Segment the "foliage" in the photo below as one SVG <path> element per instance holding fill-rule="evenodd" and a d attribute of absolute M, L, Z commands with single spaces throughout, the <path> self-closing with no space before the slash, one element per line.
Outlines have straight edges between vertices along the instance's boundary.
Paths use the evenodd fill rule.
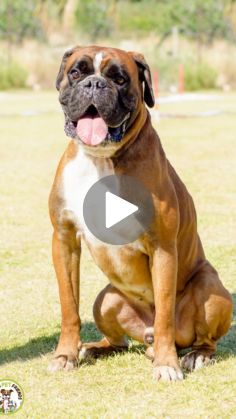
<path fill-rule="evenodd" d="M 167 36 L 175 25 L 187 36 L 196 38 L 200 43 L 212 41 L 216 37 L 224 36 L 233 39 L 235 36 L 229 19 L 230 11 L 234 4 L 234 0 L 192 0 L 188 2 L 184 0 L 85 0 L 76 0 L 72 3 L 67 0 L 0 0 L 0 37 L 7 38 L 12 42 L 18 42 L 27 37 L 46 37 L 48 27 L 57 27 L 69 7 L 74 15 L 77 27 L 86 33 L 93 39 L 103 36 L 109 36 L 113 31 L 116 35 L 125 32 L 136 32 L 145 34 L 155 32 L 162 36 Z"/>
<path fill-rule="evenodd" d="M 205 61 L 184 60 L 184 87 L 186 91 L 191 91 L 212 89 L 216 88 L 217 76 L 217 71 Z M 170 59 L 163 57 L 159 59 L 158 63 L 154 68 L 158 69 L 159 88 L 163 91 L 168 91 L 172 85 L 177 88 L 178 84 L 178 78 L 180 61 L 177 59 Z"/>
<path fill-rule="evenodd" d="M 211 89 L 216 87 L 216 84 L 217 74 L 216 70 L 207 63 L 205 62 L 201 62 L 199 63 L 189 63 L 185 65 L 185 89 L 191 91 L 205 89 Z"/>
<path fill-rule="evenodd" d="M 1 62 L 0 69 L 0 90 L 6 90 L 12 88 L 22 88 L 26 86 L 27 75 L 27 71 L 20 65 L 16 62 L 12 61 L 8 63 Z"/>
<path fill-rule="evenodd" d="M 85 31 L 89 36 L 93 40 L 100 36 L 108 36 L 111 32 L 111 25 L 108 16 L 107 11 L 108 5 L 108 1 L 104 0 L 96 1 L 98 0 L 86 0 L 88 1 L 79 0 L 75 14 L 76 20 L 77 26 L 78 24 L 80 30 Z"/>
<path fill-rule="evenodd" d="M 175 17 L 180 26 L 183 30 L 186 35 L 189 35 L 199 39 L 200 41 L 204 41 L 208 42 L 213 40 L 216 37 L 225 36 L 229 36 L 231 35 L 229 23 L 224 13 L 226 2 L 223 0 L 204 0 L 204 2 L 201 0 L 196 0 L 189 2 L 182 0 L 180 1 L 176 1 L 176 7 L 179 2 L 179 8 L 176 16 Z"/>
<path fill-rule="evenodd" d="M 146 32 L 158 32 L 162 30 L 162 25 L 164 29 L 166 22 L 166 17 L 164 14 L 164 7 L 159 1 L 151 0 L 149 2 L 145 0 L 135 1 L 131 2 L 126 0 L 121 0 L 118 4 L 120 19 L 119 18 L 121 32 L 127 32 L 136 31 L 145 33 Z"/>
<path fill-rule="evenodd" d="M 168 51 L 164 51 L 164 48 L 154 48 L 150 55 L 146 56 L 153 72 L 157 69 L 158 75 L 159 91 L 169 91 L 172 87 L 177 90 L 179 82 L 179 72 L 180 64 L 182 64 L 184 68 L 184 82 L 185 90 L 189 91 L 194 90 L 200 90 L 216 88 L 217 86 L 217 79 L 218 73 L 216 68 L 210 64 L 210 60 L 209 57 L 204 59 L 199 60 L 196 54 L 196 47 L 190 52 L 183 50 L 180 56 L 174 56 Z"/>
<path fill-rule="evenodd" d="M 181 31 L 187 36 L 196 38 L 203 42 L 207 42 L 211 41 L 216 37 L 225 36 L 229 38 L 234 36 L 232 28 L 225 12 L 229 3 L 228 0 L 193 0 L 189 2 L 185 0 L 141 0 L 137 1 L 121 0 L 119 4 L 120 22 L 121 28 L 125 31 L 137 30 L 143 32 L 154 31 L 162 35 L 169 34 L 173 26 L 178 26 Z"/>
<path fill-rule="evenodd" d="M 154 71 L 157 70 L 158 72 L 158 89 L 162 91 L 167 91 L 169 90 L 171 86 L 177 86 L 178 84 L 178 72 L 179 60 L 172 57 L 166 57 L 162 55 L 157 54 L 155 58 L 156 59 L 152 62 L 148 60 L 148 61 L 151 65 L 152 72 L 154 76 Z"/>
<path fill-rule="evenodd" d="M 38 20 L 36 15 L 35 2 L 32 0 L 1 0 L 0 5 L 0 37 L 6 38 L 11 42 L 18 42 L 22 41 L 25 37 L 29 36 L 34 37 L 38 37 L 41 33 L 40 24 Z"/>

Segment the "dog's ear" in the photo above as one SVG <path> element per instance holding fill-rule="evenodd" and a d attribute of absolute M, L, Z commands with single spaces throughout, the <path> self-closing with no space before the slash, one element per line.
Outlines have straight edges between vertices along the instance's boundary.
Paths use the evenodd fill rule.
<path fill-rule="evenodd" d="M 152 85 L 151 72 L 149 66 L 146 61 L 143 55 L 139 53 L 134 52 L 130 52 L 128 53 L 132 56 L 135 61 L 139 71 L 140 82 L 144 82 L 144 99 L 146 103 L 149 107 L 153 107 L 155 104 L 155 99 L 153 90 Z"/>
<path fill-rule="evenodd" d="M 67 60 L 74 52 L 80 48 L 81 47 L 77 46 L 73 48 L 69 50 L 68 50 L 64 53 L 60 67 L 56 80 L 56 89 L 59 90 L 61 81 L 62 81 L 66 64 Z"/>

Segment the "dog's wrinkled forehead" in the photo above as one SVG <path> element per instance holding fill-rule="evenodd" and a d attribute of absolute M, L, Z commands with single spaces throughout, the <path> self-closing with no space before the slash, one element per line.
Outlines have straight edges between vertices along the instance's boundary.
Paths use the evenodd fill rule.
<path fill-rule="evenodd" d="M 71 51 L 71 54 L 68 58 L 65 68 L 66 73 L 78 62 L 86 62 L 89 67 L 93 73 L 97 75 L 101 75 L 106 69 L 113 65 L 119 67 L 119 66 L 123 68 L 131 75 L 138 79 L 138 74 L 137 67 L 134 62 L 127 52 L 121 50 L 110 48 L 86 47 L 77 49 Z"/>

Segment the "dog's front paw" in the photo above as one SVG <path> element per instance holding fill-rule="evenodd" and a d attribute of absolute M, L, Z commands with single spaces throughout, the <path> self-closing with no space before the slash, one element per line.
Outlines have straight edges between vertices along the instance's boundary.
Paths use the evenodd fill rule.
<path fill-rule="evenodd" d="M 180 368 L 176 368 L 169 366 L 156 366 L 155 368 L 154 366 L 153 377 L 154 379 L 158 381 L 163 381 L 167 382 L 174 381 L 180 381 L 184 379 L 183 373 Z"/>
<path fill-rule="evenodd" d="M 70 371 L 74 369 L 78 366 L 78 363 L 77 358 L 61 355 L 53 359 L 50 363 L 48 367 L 48 371 L 51 373 L 53 373 L 59 371 Z"/>

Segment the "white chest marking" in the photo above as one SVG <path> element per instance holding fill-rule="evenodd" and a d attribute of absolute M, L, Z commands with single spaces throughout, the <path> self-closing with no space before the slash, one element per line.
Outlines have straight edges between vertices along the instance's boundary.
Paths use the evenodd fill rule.
<path fill-rule="evenodd" d="M 101 52 L 100 52 L 96 54 L 93 61 L 94 71 L 95 75 L 101 75 L 100 68 L 103 57 L 103 53 Z"/>
<path fill-rule="evenodd" d="M 85 196 L 88 191 L 93 184 L 103 177 L 114 174 L 113 162 L 108 158 L 98 158 L 92 157 L 86 154 L 80 146 L 77 154 L 74 159 L 67 164 L 64 169 L 62 181 L 63 192 L 63 196 L 65 203 L 65 209 L 73 212 L 76 217 L 80 232 L 85 234 L 86 238 L 93 241 L 96 244 L 102 244 L 99 240 L 95 238 L 86 226 L 83 215 L 83 204 Z"/>

